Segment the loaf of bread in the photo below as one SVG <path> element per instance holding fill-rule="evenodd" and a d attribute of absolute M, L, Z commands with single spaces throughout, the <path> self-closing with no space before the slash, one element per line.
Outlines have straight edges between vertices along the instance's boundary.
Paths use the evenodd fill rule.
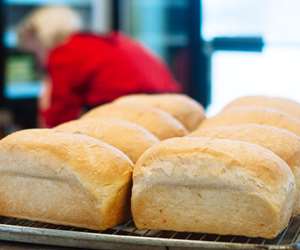
<path fill-rule="evenodd" d="M 255 107 L 270 108 L 286 113 L 299 119 L 300 119 L 300 103 L 297 102 L 289 99 L 280 97 L 258 96 L 245 96 L 236 99 L 231 102 L 227 105 L 225 106 L 224 110 L 235 107 L 251 106 Z"/>
<path fill-rule="evenodd" d="M 269 150 L 260 146 L 240 141 L 194 137 L 184 137 L 166 140 L 148 149 L 141 157 L 134 168 L 132 198 L 131 202 L 133 218 L 137 228 L 142 229 L 169 230 L 191 232 L 199 232 L 226 235 L 241 235 L 251 237 L 257 237 L 272 238 L 276 236 L 287 226 L 293 209 L 295 198 L 295 182 L 293 174 L 287 164 L 280 158 Z"/>
<path fill-rule="evenodd" d="M 104 117 L 115 118 L 126 120 L 137 124 L 143 127 L 148 130 L 161 140 L 173 137 L 178 137 L 186 135 L 187 131 L 181 123 L 176 119 L 166 112 L 161 110 L 144 105 L 124 104 L 106 104 L 93 109 L 84 115 L 82 119 L 93 117 L 94 118 L 100 118 Z"/>
<path fill-rule="evenodd" d="M 149 131 L 138 125 L 127 121 L 114 118 L 87 118 L 85 119 L 75 120 L 60 125 L 55 128 L 56 130 L 61 131 L 77 133 L 82 133 L 103 141 L 114 146 L 122 151 L 135 163 L 143 152 L 154 144 L 159 142 L 158 138 L 157 138 L 151 133 Z"/>
<path fill-rule="evenodd" d="M 296 215 L 300 214 L 300 139 L 296 134 L 292 133 L 287 130 L 265 125 L 249 124 L 245 124 L 241 125 L 235 125 L 229 126 L 213 127 L 209 129 L 198 130 L 188 136 L 212 137 L 210 138 L 226 139 L 239 140 L 244 141 L 262 146 L 270 150 L 277 155 L 287 163 L 290 167 L 294 175 L 296 183 L 297 194 L 296 195 L 296 200 L 294 210 L 294 214 Z"/>
<path fill-rule="evenodd" d="M 88 136 L 45 129 L 25 130 L 11 134 L 0 141 L 0 216 L 21 218 L 64 225 L 68 225 L 90 229 L 103 230 L 114 226 L 127 220 L 129 216 L 129 207 L 133 164 L 127 156 L 119 150 L 110 145 Z"/>
<path fill-rule="evenodd" d="M 202 120 L 205 119 L 205 113 L 203 107 L 197 102 L 191 98 L 186 95 L 180 94 L 153 94 L 149 95 L 145 94 L 137 94 L 133 95 L 130 95 L 119 98 L 114 102 L 119 103 L 129 103 L 137 105 L 148 105 L 153 107 L 158 108 L 169 113 L 178 120 L 190 131 L 192 131 L 197 128 Z"/>
<path fill-rule="evenodd" d="M 264 125 L 268 125 L 289 130 L 289 131 L 294 133 L 300 137 L 300 120 L 297 119 L 285 113 L 276 110 L 265 108 L 242 107 L 240 108 L 232 108 L 224 111 L 211 118 L 204 120 L 200 125 L 198 129 L 210 128 L 212 127 L 230 125 L 235 125 L 239 124 L 252 123 Z"/>

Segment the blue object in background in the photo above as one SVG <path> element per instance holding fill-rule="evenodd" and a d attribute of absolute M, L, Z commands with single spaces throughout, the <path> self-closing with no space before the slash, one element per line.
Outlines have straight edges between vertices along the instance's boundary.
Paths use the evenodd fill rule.
<path fill-rule="evenodd" d="M 13 48 L 17 46 L 17 37 L 16 32 L 12 30 L 9 30 L 4 33 L 4 45 L 9 48 Z"/>
<path fill-rule="evenodd" d="M 63 0 L 65 1 L 59 0 L 5 0 L 4 2 L 5 4 L 24 5 L 54 5 L 61 4 L 77 6 L 85 6 L 89 5 L 91 1 L 87 0 Z"/>
<path fill-rule="evenodd" d="M 31 82 L 19 82 L 6 84 L 6 86 L 4 90 L 4 94 L 6 98 L 12 99 L 23 98 L 34 98 L 40 95 L 41 89 L 42 89 L 42 85 L 40 81 L 33 81 Z"/>

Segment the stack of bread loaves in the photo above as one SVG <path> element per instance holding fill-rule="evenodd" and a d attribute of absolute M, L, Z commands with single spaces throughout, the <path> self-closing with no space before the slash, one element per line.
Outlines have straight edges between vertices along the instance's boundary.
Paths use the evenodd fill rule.
<path fill-rule="evenodd" d="M 141 229 L 169 230 L 193 232 L 201 232 L 225 235 L 240 235 L 254 237 L 275 238 L 287 225 L 291 216 L 300 215 L 300 104 L 286 99 L 259 96 L 240 98 L 230 104 L 219 114 L 214 117 L 204 120 L 197 129 L 184 138 L 171 138 L 153 146 L 145 152 L 137 162 L 133 172 L 133 184 L 131 206 L 133 218 L 137 227 Z"/>
<path fill-rule="evenodd" d="M 99 230 L 104 230 L 126 221 L 130 216 L 130 197 L 132 186 L 132 172 L 134 168 L 134 163 L 139 159 L 143 152 L 163 139 L 183 136 L 198 126 L 205 117 L 203 109 L 198 103 L 186 96 L 174 94 L 144 96 L 141 100 L 139 95 L 127 96 L 118 101 L 95 108 L 78 120 L 62 124 L 52 129 L 33 129 L 16 132 L 0 140 L 0 215 L 27 219 Z M 141 101 L 143 99 L 156 101 Z M 126 98 L 132 100 L 127 103 Z"/>
<path fill-rule="evenodd" d="M 292 216 L 300 215 L 300 104 L 282 98 L 258 97 L 247 97 L 238 99 L 227 106 L 220 114 L 205 120 L 203 108 L 196 102 L 186 96 L 174 94 L 162 95 L 133 95 L 120 98 L 113 102 L 96 108 L 84 115 L 81 119 L 62 124 L 52 129 L 36 129 L 19 131 L 0 140 L 0 215 L 100 230 L 104 230 L 124 222 L 132 215 L 135 225 L 140 229 L 168 230 L 270 238 L 276 237 L 287 225 Z"/>

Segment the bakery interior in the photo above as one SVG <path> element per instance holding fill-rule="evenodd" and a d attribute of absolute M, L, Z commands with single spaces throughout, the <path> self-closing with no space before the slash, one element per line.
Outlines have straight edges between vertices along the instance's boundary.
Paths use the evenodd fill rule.
<path fill-rule="evenodd" d="M 87 29 L 103 33 L 112 30 L 120 30 L 141 42 L 165 60 L 178 81 L 183 85 L 184 92 L 191 96 L 202 104 L 207 110 L 213 114 L 220 110 L 226 103 L 239 96 L 245 95 L 264 94 L 287 97 L 298 101 L 297 88 L 299 79 L 298 72 L 296 67 L 299 53 L 297 46 L 300 36 L 297 31 L 297 1 L 289 0 L 287 4 L 283 4 L 279 1 L 263 1 L 258 3 L 245 0 L 241 2 L 232 0 L 225 4 L 218 0 L 206 1 L 193 1 L 183 0 L 171 1 L 155 0 L 151 1 L 135 0 L 115 1 L 67 0 L 63 1 L 31 0 L 1 0 L 1 54 L 6 56 L 1 56 L 1 93 L 2 129 L 11 131 L 17 128 L 27 128 L 37 126 L 36 117 L 36 100 L 41 89 L 41 72 L 37 69 L 32 55 L 18 49 L 15 29 L 18 24 L 30 11 L 43 5 L 59 3 L 69 5 L 81 14 Z"/>
<path fill-rule="evenodd" d="M 0 0 L 0 222 L 0 249 L 229 249 L 300 249 L 300 101 L 299 88 L 300 76 L 298 68 L 300 64 L 300 2 L 295 0 L 22 0 Z M 143 73 L 131 71 L 128 75 L 157 79 L 161 78 L 162 83 L 155 82 L 152 91 L 150 79 L 145 91 L 139 87 L 123 91 L 120 86 L 128 83 L 114 83 L 114 94 L 103 92 L 101 101 L 84 103 L 80 100 L 57 92 L 47 99 L 48 105 L 59 97 L 66 100 L 64 109 L 43 110 L 45 89 L 56 82 L 50 76 L 60 66 L 59 61 L 45 66 L 40 62 L 32 41 L 31 50 L 22 45 L 21 27 L 32 13 L 42 8 L 68 8 L 80 18 L 80 41 L 92 34 L 86 41 L 85 49 L 76 49 L 84 56 L 92 50 L 84 50 L 99 37 L 117 33 L 126 43 L 128 51 L 137 44 L 140 61 L 131 52 L 128 61 Z M 110 60 L 117 62 L 116 68 L 102 68 L 113 75 L 126 75 L 123 63 L 116 52 Z M 57 19 L 45 18 L 42 31 L 58 23 L 63 27 L 74 16 Z M 47 56 L 54 52 L 71 49 L 64 44 L 48 50 Z M 64 52 L 67 58 L 59 59 L 75 65 L 72 52 Z M 81 71 L 64 65 L 66 70 L 79 79 Z M 72 113 L 72 101 L 81 104 L 80 110 Z M 112 42 L 109 37 L 100 42 Z M 111 56 L 107 50 L 102 57 Z M 169 79 L 169 83 L 163 84 L 164 79 Z M 95 91 L 89 97 L 97 97 Z"/>

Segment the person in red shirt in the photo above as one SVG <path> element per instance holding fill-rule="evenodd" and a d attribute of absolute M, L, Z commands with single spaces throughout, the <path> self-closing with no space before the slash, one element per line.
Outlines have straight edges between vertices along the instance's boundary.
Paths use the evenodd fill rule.
<path fill-rule="evenodd" d="M 40 99 L 40 109 L 41 123 L 47 127 L 52 127 L 67 121 L 78 118 L 81 112 L 86 108 L 91 108 L 112 101 L 120 96 L 137 93 L 147 93 L 180 92 L 180 86 L 173 77 L 162 60 L 153 54 L 139 43 L 119 32 L 114 32 L 104 35 L 80 32 L 82 26 L 78 15 L 70 9 L 65 7 L 46 7 L 36 11 L 24 21 L 19 30 L 20 43 L 23 48 L 33 52 L 45 67 L 48 74 L 44 90 Z"/>

